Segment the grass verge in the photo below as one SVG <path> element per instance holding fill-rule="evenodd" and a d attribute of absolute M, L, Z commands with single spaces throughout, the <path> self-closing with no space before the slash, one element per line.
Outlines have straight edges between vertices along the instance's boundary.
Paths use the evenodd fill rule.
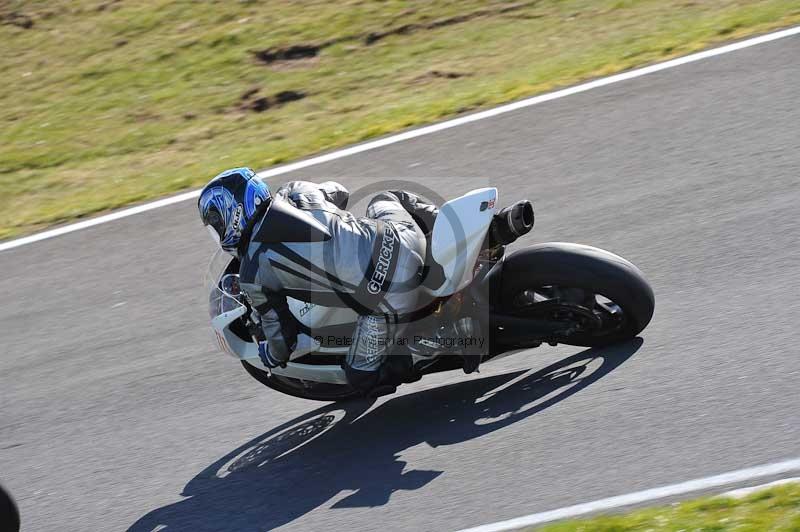
<path fill-rule="evenodd" d="M 670 57 L 757 32 L 800 23 L 800 4 L 795 0 L 445 0 L 430 2 L 299 1 L 97 0 L 0 0 L 0 102 L 0 239 L 203 184 L 221 169 L 242 164 L 261 168 L 317 152 Z"/>
<path fill-rule="evenodd" d="M 640 510 L 628 514 L 604 516 L 583 520 L 566 521 L 545 526 L 537 529 L 541 532 L 583 532 L 710 531 L 762 532 L 767 531 L 800 531 L 800 483 L 793 483 L 758 491 L 742 499 L 719 497 L 708 497 L 664 507 Z"/>

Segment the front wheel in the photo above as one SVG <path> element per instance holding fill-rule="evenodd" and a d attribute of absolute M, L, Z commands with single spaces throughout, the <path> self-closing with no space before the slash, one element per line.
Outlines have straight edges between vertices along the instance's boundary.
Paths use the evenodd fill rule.
<path fill-rule="evenodd" d="M 600 347 L 633 338 L 647 326 L 653 315 L 655 301 L 653 291 L 640 270 L 630 262 L 609 252 L 589 246 L 569 243 L 544 243 L 512 253 L 503 261 L 500 305 L 503 312 L 518 317 L 561 323 L 560 332 L 553 340 L 570 345 L 590 347 Z"/>
<path fill-rule="evenodd" d="M 321 401 L 341 401 L 363 397 L 360 393 L 347 384 L 334 384 L 306 381 L 290 377 L 281 376 L 276 374 L 270 374 L 242 359 L 242 363 L 247 373 L 262 384 L 279 392 L 299 398 Z"/>

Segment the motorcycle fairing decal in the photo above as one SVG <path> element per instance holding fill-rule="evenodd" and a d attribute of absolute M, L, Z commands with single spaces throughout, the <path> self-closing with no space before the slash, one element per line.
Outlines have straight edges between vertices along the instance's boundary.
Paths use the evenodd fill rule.
<path fill-rule="evenodd" d="M 299 310 L 299 314 L 301 318 L 304 316 L 316 306 L 315 304 L 306 302 L 304 306 Z"/>
<path fill-rule="evenodd" d="M 238 356 L 234 351 L 229 345 L 224 336 L 219 333 L 215 328 L 214 331 L 218 344 L 222 351 L 227 353 L 233 356 Z"/>

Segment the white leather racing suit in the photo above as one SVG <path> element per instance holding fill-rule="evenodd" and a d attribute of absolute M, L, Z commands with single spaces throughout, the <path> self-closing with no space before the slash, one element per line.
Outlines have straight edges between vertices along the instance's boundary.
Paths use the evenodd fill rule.
<path fill-rule="evenodd" d="M 280 362 L 287 361 L 296 341 L 297 323 L 289 311 L 286 296 L 321 305 L 353 308 L 359 315 L 344 368 L 351 384 L 365 391 L 377 382 L 378 370 L 390 351 L 402 327 L 397 317 L 417 309 L 422 304 L 418 297 L 426 246 L 424 234 L 404 205 L 435 214 L 436 209 L 412 194 L 402 192 L 377 194 L 369 203 L 366 218 L 358 218 L 344 210 L 349 194 L 341 185 L 331 182 L 319 184 L 295 180 L 278 190 L 266 212 L 257 214 L 255 224 L 243 236 L 243 246 L 240 250 L 240 282 L 259 314 L 271 357 Z"/>

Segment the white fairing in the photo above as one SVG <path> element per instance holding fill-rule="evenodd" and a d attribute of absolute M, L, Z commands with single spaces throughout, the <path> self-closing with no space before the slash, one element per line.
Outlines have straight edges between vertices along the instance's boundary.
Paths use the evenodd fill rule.
<path fill-rule="evenodd" d="M 440 288 L 428 292 L 437 297 L 449 295 L 467 286 L 472 280 L 477 259 L 494 214 L 497 195 L 496 188 L 482 188 L 474 191 L 446 203 L 441 207 L 432 232 L 431 249 L 432 257 L 444 270 L 445 280 Z M 230 259 L 225 257 L 219 257 L 219 252 L 212 260 L 206 279 L 210 294 L 210 307 L 211 321 L 218 344 L 223 351 L 256 367 L 266 370 L 259 359 L 257 345 L 252 341 L 245 341 L 230 330 L 230 325 L 247 312 L 246 308 L 234 297 L 220 290 L 219 281 Z M 289 309 L 299 321 L 312 330 L 326 326 L 356 322 L 357 316 L 352 309 L 324 307 L 288 298 Z M 274 368 L 271 373 L 304 380 L 337 384 L 347 384 L 347 379 L 341 366 L 310 365 L 290 361 L 285 368 Z M 321 349 L 319 343 L 308 335 L 302 334 L 298 338 L 298 346 L 289 359 L 295 359 L 307 353 L 327 351 L 346 352 L 347 348 Z"/>
<path fill-rule="evenodd" d="M 447 202 L 441 207 L 433 228 L 431 246 L 432 257 L 443 269 L 446 280 L 438 289 L 431 291 L 432 295 L 439 297 L 449 295 L 462 289 L 472 281 L 476 261 L 496 210 L 497 188 L 484 188 L 471 191 L 465 195 Z"/>
<path fill-rule="evenodd" d="M 247 308 L 234 297 L 222 291 L 219 287 L 219 282 L 231 258 L 218 251 L 212 259 L 206 277 L 206 286 L 209 291 L 209 310 L 215 338 L 221 350 L 226 353 L 262 370 L 267 370 L 260 361 L 256 342 L 243 340 L 230 329 L 230 325 L 247 312 Z M 341 367 L 337 365 L 313 365 L 290 362 L 283 368 L 276 368 L 268 371 L 280 375 L 310 381 L 337 384 L 347 384 L 347 379 Z M 310 352 L 321 351 L 319 343 L 304 333 L 298 336 L 297 348 L 289 359 L 294 359 Z M 299 302 L 293 301 L 298 309 L 303 305 Z M 322 315 L 317 313 L 316 318 L 322 319 Z"/>
<path fill-rule="evenodd" d="M 257 345 L 253 342 L 246 342 L 233 333 L 228 326 L 239 317 L 244 314 L 245 310 L 243 306 L 241 310 L 231 311 L 212 319 L 212 324 L 218 343 L 223 351 L 245 361 L 249 364 L 263 370 L 267 370 L 259 358 Z M 347 380 L 342 368 L 337 365 L 310 365 L 290 361 L 285 368 L 276 368 L 268 370 L 275 374 L 310 381 L 337 384 L 347 384 Z M 308 335 L 300 334 L 298 338 L 297 348 L 289 358 L 293 359 L 308 353 L 320 350 L 320 344 Z"/>

